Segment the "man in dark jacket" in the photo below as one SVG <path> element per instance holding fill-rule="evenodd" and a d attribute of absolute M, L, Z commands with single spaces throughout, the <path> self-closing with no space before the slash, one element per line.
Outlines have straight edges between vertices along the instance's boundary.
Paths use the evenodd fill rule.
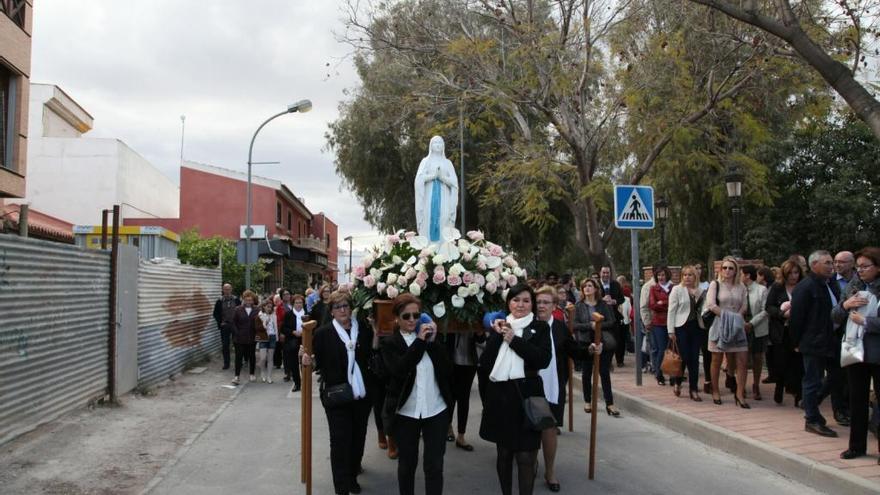
<path fill-rule="evenodd" d="M 623 323 L 624 319 L 620 313 L 620 309 L 625 301 L 622 286 L 613 278 L 610 266 L 602 266 L 600 270 L 600 281 L 603 287 L 604 295 L 603 300 L 609 305 L 614 313 L 617 324 L 614 335 L 617 345 L 614 352 L 617 366 L 624 367 L 624 360 L 629 334 L 628 325 Z"/>
<path fill-rule="evenodd" d="M 819 411 L 819 395 L 822 385 L 823 375 L 827 372 L 829 376 L 840 372 L 836 349 L 840 339 L 835 336 L 834 327 L 830 313 L 839 301 L 839 286 L 832 281 L 833 263 L 831 255 L 826 251 L 819 250 L 812 253 L 809 257 L 811 273 L 798 284 L 792 293 L 790 327 L 795 342 L 799 342 L 799 350 L 803 357 L 804 366 L 803 389 L 803 405 L 806 423 L 805 430 L 822 436 L 836 437 L 837 433 L 826 426 L 826 421 Z"/>
<path fill-rule="evenodd" d="M 213 311 L 213 315 L 221 334 L 221 347 L 224 364 L 222 369 L 227 370 L 230 366 L 230 347 L 232 328 L 232 319 L 235 308 L 241 304 L 240 299 L 232 294 L 232 285 L 226 282 L 222 287 L 222 295 L 215 303 Z"/>

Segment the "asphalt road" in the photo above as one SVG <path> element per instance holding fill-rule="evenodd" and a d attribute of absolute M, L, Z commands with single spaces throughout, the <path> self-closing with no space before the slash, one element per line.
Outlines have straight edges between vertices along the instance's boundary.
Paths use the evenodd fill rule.
<path fill-rule="evenodd" d="M 583 413 L 583 402 L 576 400 L 574 433 L 562 430 L 557 457 L 557 474 L 564 493 L 630 494 L 647 495 L 734 493 L 810 495 L 820 493 L 743 459 L 737 458 L 623 412 L 622 418 L 612 418 L 602 414 L 599 419 L 596 479 L 590 482 L 587 476 L 587 434 L 589 417 Z M 160 472 L 149 494 L 249 494 L 303 494 L 306 488 L 300 482 L 299 425 L 300 393 L 290 394 L 286 383 L 279 381 L 273 384 L 249 383 L 194 442 L 181 450 L 179 459 Z M 494 469 L 495 447 L 476 437 L 481 409 L 475 385 L 472 392 L 468 440 L 475 446 L 475 452 L 465 452 L 450 445 L 445 458 L 445 492 L 457 494 L 500 494 Z M 358 478 L 365 494 L 397 494 L 396 464 L 377 448 L 375 426 L 371 419 L 364 462 L 365 473 Z M 327 424 L 319 400 L 314 399 L 314 441 L 313 474 L 315 495 L 333 494 L 330 472 Z M 540 470 L 534 493 L 550 493 L 543 483 Z M 421 475 L 417 479 L 417 493 L 424 493 Z"/>

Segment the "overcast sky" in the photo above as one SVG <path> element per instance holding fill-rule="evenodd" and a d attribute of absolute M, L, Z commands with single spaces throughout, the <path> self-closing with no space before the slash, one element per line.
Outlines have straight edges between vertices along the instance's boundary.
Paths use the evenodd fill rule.
<path fill-rule="evenodd" d="M 334 172 L 333 155 L 324 149 L 327 124 L 338 117 L 338 103 L 345 98 L 344 90 L 358 85 L 347 46 L 337 42 L 334 33 L 342 32 L 341 12 L 338 0 L 212 0 L 208 2 L 192 0 L 89 0 L 83 3 L 66 0 L 38 0 L 34 7 L 32 82 L 57 84 L 94 117 L 94 128 L 87 136 L 120 138 L 178 184 L 182 115 L 186 115 L 184 159 L 245 171 L 248 147 L 252 134 L 264 119 L 286 108 L 287 104 L 306 97 L 314 102 L 311 113 L 287 115 L 272 122 L 260 133 L 254 148 L 254 161 L 282 161 L 281 165 L 254 165 L 254 174 L 279 179 L 289 186 L 313 212 L 325 211 L 340 227 L 339 238 L 355 235 L 355 246 L 373 243 L 373 229 L 364 221 L 361 207 L 348 191 L 340 189 L 341 182 Z"/>

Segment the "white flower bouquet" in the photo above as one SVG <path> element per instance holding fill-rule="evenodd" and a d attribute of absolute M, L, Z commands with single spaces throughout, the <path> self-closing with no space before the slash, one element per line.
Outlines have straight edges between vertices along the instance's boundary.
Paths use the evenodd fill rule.
<path fill-rule="evenodd" d="M 362 264 L 353 268 L 354 283 L 352 294 L 355 306 L 370 311 L 374 300 L 393 299 L 402 293 L 409 293 L 421 298 L 424 310 L 440 321 L 448 315 L 461 322 L 471 324 L 480 321 L 484 312 L 503 309 L 505 289 L 525 279 L 527 275 L 514 258 L 499 245 L 486 241 L 481 231 L 469 231 L 464 239 L 454 227 L 443 230 L 441 242 L 432 244 L 424 237 L 412 232 L 400 231 L 387 237 L 382 245 L 374 247 L 363 260 Z"/>

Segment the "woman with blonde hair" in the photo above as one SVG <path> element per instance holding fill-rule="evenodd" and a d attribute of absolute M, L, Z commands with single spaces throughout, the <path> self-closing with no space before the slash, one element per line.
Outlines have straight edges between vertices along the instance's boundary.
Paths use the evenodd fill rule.
<path fill-rule="evenodd" d="M 272 298 L 266 298 L 262 304 L 262 311 L 254 321 L 255 331 L 255 340 L 256 346 L 259 350 L 257 361 L 257 366 L 260 370 L 261 379 L 263 382 L 272 383 L 272 356 L 276 347 L 278 335 L 278 330 L 275 309 L 275 303 Z"/>
<path fill-rule="evenodd" d="M 721 269 L 717 278 L 708 288 L 704 304 L 704 311 L 709 311 L 715 315 L 714 319 L 709 329 L 709 349 L 712 353 L 711 376 L 713 402 L 717 405 L 721 404 L 718 379 L 723 357 L 727 356 L 728 367 L 736 363 L 736 380 L 735 405 L 748 410 L 751 406 L 745 402 L 745 385 L 748 369 L 747 365 L 748 355 L 748 342 L 745 330 L 744 316 L 747 310 L 747 289 L 740 281 L 739 265 L 733 256 L 725 256 L 722 261 Z"/>
<path fill-rule="evenodd" d="M 700 311 L 703 293 L 699 286 L 696 269 L 689 264 L 681 269 L 681 282 L 672 288 L 668 300 L 667 328 L 670 341 L 677 343 L 683 366 L 687 371 L 689 386 L 689 396 L 692 401 L 701 402 L 698 385 L 699 375 L 699 358 L 701 347 L 701 334 L 699 326 Z M 675 396 L 680 396 L 683 377 L 672 377 L 671 380 Z"/>

